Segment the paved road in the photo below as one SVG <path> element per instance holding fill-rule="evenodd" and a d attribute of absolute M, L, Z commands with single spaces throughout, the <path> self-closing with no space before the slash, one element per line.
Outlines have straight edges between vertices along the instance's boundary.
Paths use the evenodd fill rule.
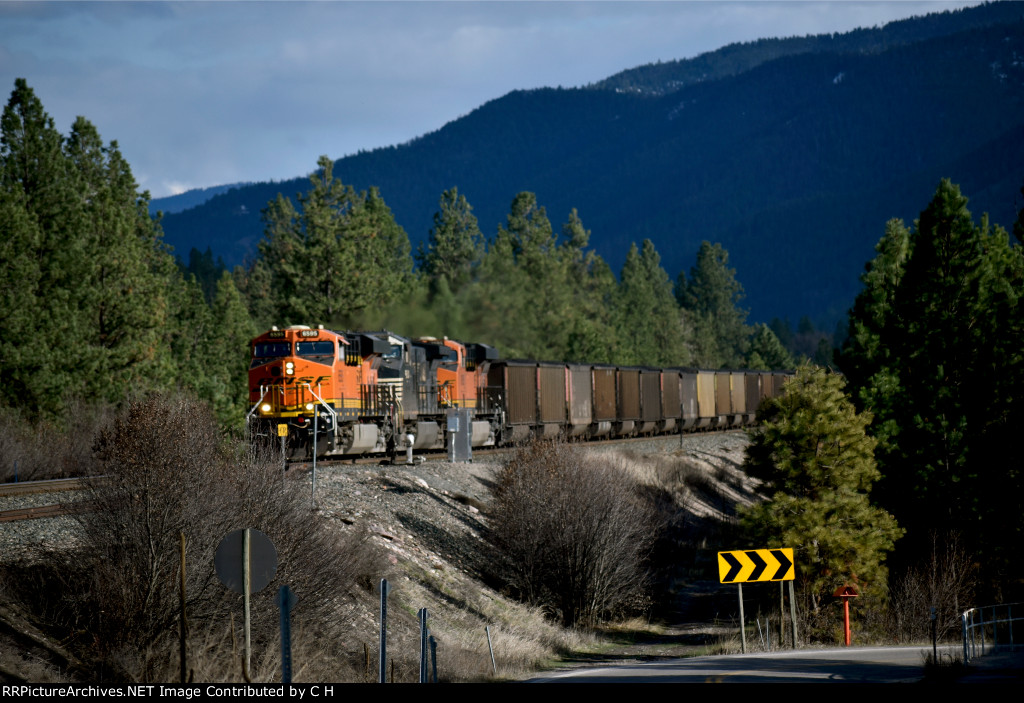
<path fill-rule="evenodd" d="M 885 682 L 914 682 L 922 679 L 924 658 L 931 648 L 909 647 L 836 648 L 821 650 L 804 650 L 778 653 L 704 657 L 569 670 L 534 678 L 530 682 L 610 683 L 642 682 L 657 683 L 684 682 Z"/>

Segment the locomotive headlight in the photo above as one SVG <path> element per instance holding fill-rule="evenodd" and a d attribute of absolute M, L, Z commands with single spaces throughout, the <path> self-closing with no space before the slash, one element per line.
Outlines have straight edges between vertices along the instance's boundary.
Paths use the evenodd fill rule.
<path fill-rule="evenodd" d="M 269 403 L 265 403 L 261 405 L 261 411 L 264 413 L 269 413 L 271 410 L 271 406 Z"/>
<path fill-rule="evenodd" d="M 285 367 L 286 374 L 290 374 L 288 375 L 294 374 L 294 363 L 290 361 L 286 362 Z"/>
<path fill-rule="evenodd" d="M 312 411 L 314 408 L 314 404 L 312 403 L 307 403 L 305 407 L 306 410 L 308 411 Z"/>

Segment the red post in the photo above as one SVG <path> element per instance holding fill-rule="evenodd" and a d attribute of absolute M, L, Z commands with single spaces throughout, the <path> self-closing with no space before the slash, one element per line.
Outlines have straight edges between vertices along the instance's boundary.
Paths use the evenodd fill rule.
<path fill-rule="evenodd" d="M 836 597 L 842 598 L 844 610 L 844 636 L 845 646 L 850 646 L 851 642 L 850 617 L 849 614 L 849 600 L 859 595 L 855 589 L 851 586 L 844 586 L 837 589 L 833 595 Z"/>
<path fill-rule="evenodd" d="M 849 608 L 849 597 L 843 597 L 844 613 L 844 632 L 845 646 L 850 646 L 851 640 Z"/>

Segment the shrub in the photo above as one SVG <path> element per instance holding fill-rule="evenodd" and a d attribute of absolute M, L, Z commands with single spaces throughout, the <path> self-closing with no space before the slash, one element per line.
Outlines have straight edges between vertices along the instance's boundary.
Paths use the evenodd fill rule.
<path fill-rule="evenodd" d="M 92 442 L 97 429 L 108 423 L 113 415 L 113 408 L 106 404 L 73 400 L 66 405 L 62 421 L 26 417 L 25 413 L 11 408 L 0 408 L 0 482 L 39 480 L 83 476 L 89 472 L 93 464 Z"/>
<path fill-rule="evenodd" d="M 973 603 L 977 576 L 977 565 L 965 549 L 957 533 L 940 534 L 933 532 L 930 555 L 922 559 L 917 565 L 910 568 L 891 586 L 889 610 L 893 639 L 906 643 L 924 642 L 931 639 L 930 608 L 936 608 L 936 636 L 941 640 L 959 637 L 961 633 L 960 612 Z"/>
<path fill-rule="evenodd" d="M 363 536 L 338 534 L 310 508 L 308 486 L 284 478 L 281 466 L 274 458 L 224 444 L 214 418 L 206 405 L 187 397 L 156 396 L 129 401 L 122 412 L 101 432 L 96 444 L 99 479 L 89 491 L 94 510 L 80 515 L 81 543 L 72 551 L 51 555 L 51 561 L 63 559 L 49 590 L 58 590 L 72 646 L 89 655 L 98 679 L 162 681 L 178 679 L 180 535 L 186 536 L 186 584 L 190 666 L 198 677 L 210 680 L 240 680 L 241 672 L 237 655 L 241 640 L 241 596 L 222 587 L 214 571 L 214 554 L 221 539 L 233 530 L 251 526 L 269 535 L 277 550 L 278 568 L 272 584 L 253 597 L 253 680 L 267 680 L 275 675 L 278 643 L 277 587 L 287 583 L 299 599 L 292 612 L 296 647 L 310 641 L 322 652 L 335 649 L 339 640 L 337 609 L 370 588 L 378 576 L 379 554 Z M 305 671 L 326 680 L 343 680 L 347 673 Z M 322 658 L 337 663 L 341 656 Z"/>
<path fill-rule="evenodd" d="M 501 575 L 517 594 L 531 604 L 542 605 L 558 615 L 565 626 L 590 625 L 639 603 L 647 584 L 646 559 L 654 538 L 652 511 L 638 498 L 635 480 L 604 458 L 589 456 L 563 443 L 536 441 L 519 449 L 498 474 L 491 512 L 492 540 L 498 551 Z"/>

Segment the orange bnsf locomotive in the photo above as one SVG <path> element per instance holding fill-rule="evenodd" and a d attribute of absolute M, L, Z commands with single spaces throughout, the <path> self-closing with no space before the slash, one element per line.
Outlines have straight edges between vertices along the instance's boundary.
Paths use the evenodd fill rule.
<path fill-rule="evenodd" d="M 671 369 L 500 359 L 494 347 L 433 338 L 408 339 L 389 332 L 339 332 L 302 325 L 273 329 L 254 339 L 251 346 L 249 431 L 253 437 L 284 437 L 290 458 L 310 457 L 315 443 L 318 455 L 394 454 L 409 449 L 445 449 L 458 428 L 474 447 L 504 445 L 534 436 L 587 438 L 636 436 L 704 429 L 723 429 L 753 424 L 760 400 L 781 394 L 789 372 Z"/>
<path fill-rule="evenodd" d="M 457 408 L 471 411 L 473 446 L 495 445 L 498 423 L 483 388 L 489 363 L 497 358 L 497 351 L 486 345 L 424 338 L 413 341 L 388 332 L 340 332 L 304 326 L 293 326 L 283 329 L 274 328 L 252 341 L 249 377 L 249 430 L 253 437 L 286 437 L 287 452 L 293 459 L 311 455 L 314 442 L 320 455 L 341 455 L 385 452 L 391 455 L 406 449 L 445 449 L 448 411 Z"/>

